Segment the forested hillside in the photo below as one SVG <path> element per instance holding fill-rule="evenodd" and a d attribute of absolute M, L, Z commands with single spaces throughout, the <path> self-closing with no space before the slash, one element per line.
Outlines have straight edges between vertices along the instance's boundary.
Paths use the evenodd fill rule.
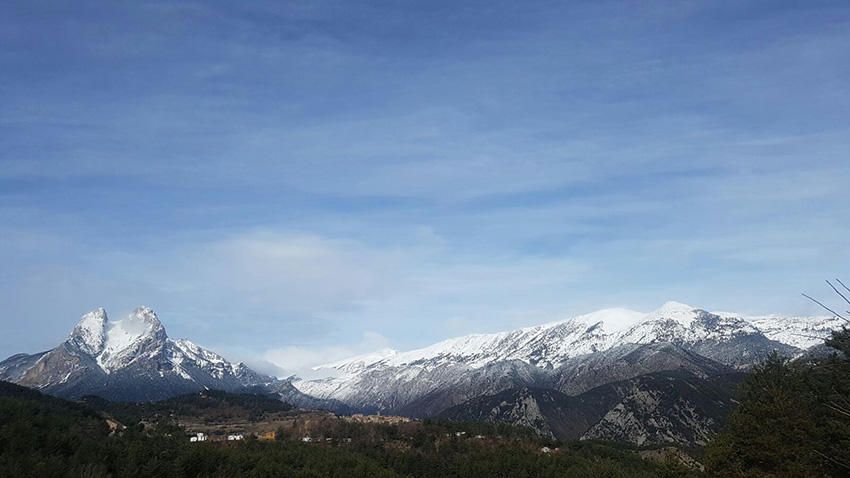
<path fill-rule="evenodd" d="M 707 467 L 718 476 L 767 476 L 790 477 L 815 476 L 850 476 L 850 353 L 850 332 L 845 329 L 835 333 L 825 344 L 838 352 L 826 357 L 807 361 L 792 362 L 777 355 L 772 356 L 749 375 L 739 390 L 741 404 L 729 418 L 723 432 L 711 443 L 707 451 Z"/>
<path fill-rule="evenodd" d="M 642 477 L 700 475 L 681 466 L 646 461 L 631 449 L 596 443 L 574 443 L 564 444 L 542 441 L 528 430 L 502 425 L 421 423 L 413 430 L 387 425 L 348 425 L 348 433 L 357 434 L 360 427 L 360 438 L 348 443 L 306 443 L 281 437 L 270 441 L 250 439 L 238 443 L 224 442 L 190 443 L 184 431 L 166 423 L 130 423 L 122 430 L 110 425 L 107 413 L 92 406 L 49 397 L 5 382 L 0 390 L 0 476 L 172 477 L 278 476 L 291 477 L 483 477 L 506 476 L 565 477 L 605 476 Z M 227 400 L 246 403 L 253 408 L 252 400 Z"/>

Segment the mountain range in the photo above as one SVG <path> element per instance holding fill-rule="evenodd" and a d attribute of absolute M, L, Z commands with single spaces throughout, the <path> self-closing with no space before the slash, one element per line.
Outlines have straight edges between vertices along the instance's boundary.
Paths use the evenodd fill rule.
<path fill-rule="evenodd" d="M 648 314 L 624 309 L 608 309 L 552 323 L 494 334 L 478 334 L 449 339 L 421 349 L 404 352 L 390 350 L 356 357 L 316 367 L 316 372 L 327 373 L 323 378 L 292 381 L 297 390 L 314 397 L 335 400 L 358 409 L 412 416 L 499 421 L 533 427 L 543 434 L 561 438 L 612 438 L 642 444 L 673 442 L 692 445 L 703 444 L 734 406 L 735 386 L 745 371 L 774 351 L 789 357 L 801 356 L 813 348 L 822 347 L 823 339 L 843 324 L 838 317 L 747 316 L 722 312 L 713 313 L 677 302 L 669 302 Z"/>
<path fill-rule="evenodd" d="M 502 333 L 470 335 L 446 340 L 424 348 L 406 352 L 390 350 L 352 358 L 316 367 L 316 372 L 326 372 L 326 378 L 293 381 L 296 388 L 312 396 L 335 399 L 356 406 L 371 406 L 383 412 L 396 412 L 411 401 L 449 386 L 456 389 L 465 376 L 478 376 L 473 382 L 480 387 L 488 376 L 492 381 L 504 383 L 512 377 L 531 385 L 555 384 L 556 388 L 566 393 L 574 394 L 605 383 L 651 372 L 682 367 L 714 373 L 718 370 L 745 369 L 760 361 L 773 350 L 788 356 L 797 355 L 818 344 L 841 324 L 840 319 L 827 317 L 750 317 L 727 313 L 712 313 L 677 302 L 669 302 L 653 312 L 642 313 L 624 309 L 608 309 L 562 321 Z M 652 356 L 626 365 L 619 359 L 639 346 L 662 343 L 673 346 L 665 354 Z"/>
<path fill-rule="evenodd" d="M 205 389 L 232 391 L 256 389 L 277 394 L 283 400 L 304 408 L 327 408 L 341 413 L 368 412 L 461 420 L 485 420 L 531 426 L 542 434 L 564 439 L 589 438 L 624 440 L 639 444 L 672 443 L 703 445 L 734 405 L 734 389 L 743 372 L 774 351 L 791 357 L 805 354 L 841 325 L 839 318 L 766 316 L 750 317 L 732 313 L 711 312 L 670 301 L 650 314 L 623 309 L 608 309 L 552 323 L 493 334 L 478 334 L 449 339 L 420 349 L 404 352 L 385 350 L 316 367 L 319 379 L 280 379 L 255 372 L 242 363 L 234 363 L 185 339 L 171 340 L 153 309 L 141 307 L 122 319 L 111 321 L 103 308 L 84 314 L 63 344 L 42 353 L 15 355 L 0 363 L 0 378 L 62 397 L 77 398 L 90 394 L 122 401 L 151 401 Z"/>

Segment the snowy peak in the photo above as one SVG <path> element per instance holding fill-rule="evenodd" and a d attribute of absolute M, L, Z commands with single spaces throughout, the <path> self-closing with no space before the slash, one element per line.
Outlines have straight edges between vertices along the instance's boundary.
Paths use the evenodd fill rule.
<path fill-rule="evenodd" d="M 134 330 L 141 334 L 151 334 L 164 329 L 156 313 L 150 307 L 140 306 L 131 313 L 124 321 L 124 328 L 128 330 Z"/>
<path fill-rule="evenodd" d="M 634 325 L 646 316 L 645 313 L 623 308 L 608 308 L 575 317 L 571 322 L 580 322 L 592 326 L 597 325 L 602 327 L 609 331 L 615 331 L 624 330 Z"/>
<path fill-rule="evenodd" d="M 219 355 L 203 348 L 186 339 L 177 339 L 172 342 L 174 346 L 171 356 L 172 363 L 174 364 L 176 372 L 185 378 L 190 378 L 188 373 L 185 369 L 188 365 L 204 370 L 213 376 L 220 379 L 229 374 L 236 375 L 240 368 L 245 366 L 242 363 L 232 364 Z"/>
<path fill-rule="evenodd" d="M 634 326 L 621 334 L 617 338 L 616 343 L 625 343 L 644 344 L 662 342 L 687 343 L 694 343 L 707 340 L 716 341 L 726 341 L 736 337 L 762 335 L 761 331 L 748 322 L 740 318 L 729 316 L 722 316 L 678 302 L 667 302 L 660 308 L 648 314 Z"/>
<path fill-rule="evenodd" d="M 684 325 L 688 325 L 697 317 L 699 310 L 689 305 L 682 303 L 673 301 L 669 301 L 665 303 L 658 309 L 646 315 L 645 319 L 663 319 L 672 320 Z"/>
<path fill-rule="evenodd" d="M 134 345 L 146 340 L 155 340 L 159 338 L 165 339 L 165 331 L 155 312 L 151 308 L 142 306 L 136 309 L 126 317 L 117 321 L 109 321 L 106 311 L 102 306 L 83 315 L 70 334 L 67 340 L 81 351 L 93 357 L 118 355 Z"/>
<path fill-rule="evenodd" d="M 122 320 L 107 323 L 105 341 L 102 352 L 96 358 L 99 365 L 107 372 L 125 366 L 144 350 L 153 351 L 164 344 L 167 337 L 164 328 L 153 310 L 143 306 L 138 308 Z"/>
<path fill-rule="evenodd" d="M 105 309 L 101 307 L 83 315 L 69 336 L 68 341 L 82 351 L 90 355 L 94 356 L 98 354 L 103 350 L 106 339 L 105 332 L 108 319 Z"/>

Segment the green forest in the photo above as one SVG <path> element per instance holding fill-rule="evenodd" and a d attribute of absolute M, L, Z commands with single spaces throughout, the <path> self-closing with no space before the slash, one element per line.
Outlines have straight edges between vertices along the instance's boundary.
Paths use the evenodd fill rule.
<path fill-rule="evenodd" d="M 739 406 L 728 419 L 723 432 L 711 442 L 706 454 L 706 465 L 718 476 L 775 476 L 779 477 L 850 476 L 850 355 L 850 330 L 835 331 L 825 345 L 840 352 L 818 360 L 794 361 L 775 355 L 759 366 L 748 376 L 739 389 Z"/>
<path fill-rule="evenodd" d="M 426 422 L 406 447 L 386 446 L 397 442 L 398 426 L 371 427 L 348 425 L 359 429 L 360 437 L 370 437 L 368 440 L 356 439 L 349 445 L 310 444 L 280 439 L 272 441 L 188 443 L 185 432 L 170 425 L 158 425 L 148 430 L 140 424 L 113 435 L 100 413 L 89 405 L 44 396 L 36 392 L 3 382 L 0 401 L 0 476 L 45 476 L 106 477 L 555 477 L 622 476 L 622 477 L 684 476 L 693 473 L 680 466 L 649 463 L 626 448 L 597 443 L 573 443 L 564 445 L 564 453 L 541 454 L 539 448 L 547 444 L 556 445 L 539 439 L 525 429 L 493 424 L 449 424 Z M 498 444 L 457 437 L 454 434 L 463 429 L 465 437 L 473 434 L 498 434 L 506 439 Z M 349 429 L 347 432 L 358 437 L 358 429 Z"/>

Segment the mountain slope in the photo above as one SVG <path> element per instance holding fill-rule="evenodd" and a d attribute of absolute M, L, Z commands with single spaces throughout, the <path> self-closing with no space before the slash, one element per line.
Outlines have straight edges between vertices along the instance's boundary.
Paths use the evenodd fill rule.
<path fill-rule="evenodd" d="M 628 379 L 655 372 L 685 370 L 700 378 L 706 378 L 732 372 L 732 368 L 688 350 L 679 345 L 666 342 L 657 342 L 648 344 L 624 344 L 611 349 L 570 359 L 552 373 L 551 387 L 569 395 L 577 395 L 601 385 Z"/>
<path fill-rule="evenodd" d="M 576 396 L 570 396 L 551 389 L 523 387 L 507 390 L 495 395 L 481 397 L 445 410 L 438 417 L 452 420 L 497 422 L 530 427 L 542 435 L 563 439 L 599 439 L 629 442 L 638 445 L 673 443 L 689 446 L 705 444 L 734 405 L 733 397 L 735 386 L 743 375 L 734 373 L 704 379 L 686 370 L 653 373 L 597 387 Z"/>

